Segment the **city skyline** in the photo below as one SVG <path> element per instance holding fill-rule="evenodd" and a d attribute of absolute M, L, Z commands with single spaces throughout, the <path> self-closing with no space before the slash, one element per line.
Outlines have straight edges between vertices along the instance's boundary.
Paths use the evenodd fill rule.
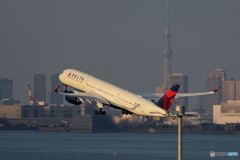
<path fill-rule="evenodd" d="M 231 98 L 228 100 L 238 100 L 240 96 L 238 95 L 240 95 L 237 91 L 236 94 L 232 94 L 232 89 L 237 90 L 237 89 L 240 85 L 239 85 L 240 80 L 237 80 L 233 78 L 229 79 L 226 77 L 227 73 L 225 70 L 221 69 L 216 69 L 209 72 L 209 76 L 205 78 L 205 83 L 206 91 L 210 91 L 220 86 L 223 87 L 224 83 L 232 82 L 237 83 L 233 86 L 231 85 L 229 89 L 230 89 L 231 95 L 227 95 L 235 98 L 231 99 Z M 33 74 L 33 79 L 40 76 L 44 76 L 44 79 L 48 79 L 46 78 L 49 77 L 52 79 L 49 82 L 44 80 L 46 84 L 44 85 L 50 85 L 51 87 L 45 89 L 46 94 L 46 98 L 45 102 L 50 103 L 51 103 L 51 95 L 52 93 L 56 94 L 53 89 L 60 85 L 61 90 L 65 89 L 64 88 L 64 84 L 62 84 L 58 78 L 59 74 L 57 73 L 49 75 L 41 74 L 43 73 Z M 188 83 L 188 76 L 183 74 L 184 73 L 172 73 L 172 75 L 168 75 L 168 84 L 165 88 L 169 88 L 178 81 L 179 86 L 183 86 L 183 88 L 180 88 L 178 92 L 181 93 L 189 93 L 188 88 L 186 84 Z M 209 95 L 205 96 L 213 100 L 218 99 L 216 103 L 217 104 L 221 102 L 224 102 L 229 99 L 222 100 L 218 98 L 215 98 L 221 95 L 221 97 L 226 95 L 227 93 L 223 94 L 222 91 L 224 89 L 222 89 L 215 94 L 212 94 L 216 96 L 214 98 Z M 156 87 L 154 92 L 152 93 L 161 93 L 165 92 L 162 87 Z M 0 78 L 0 80 L 6 80 L 11 81 L 12 85 L 14 82 L 14 80 L 10 79 L 3 77 L 5 78 Z M 67 87 L 71 90 L 75 90 L 75 89 L 71 87 Z M 36 92 L 34 91 L 35 85 L 33 85 L 33 86 L 33 92 Z M 211 105 L 216 104 L 211 102 Z M 28 103 L 29 101 L 29 96 L 27 102 Z M 22 100 L 20 99 L 13 99 L 16 100 Z M 25 90 L 28 90 L 27 86 Z M 26 94 L 27 94 L 28 97 L 28 91 Z M 198 103 L 197 101 L 194 103 Z M 39 85 L 35 86 L 38 87 Z M 14 93 L 14 88 L 13 91 Z"/>
<path fill-rule="evenodd" d="M 6 78 L 14 80 L 14 99 L 21 99 L 28 103 L 27 84 L 33 84 L 32 75 L 39 73 L 47 74 L 47 88 L 50 88 L 50 75 L 53 73 L 61 73 L 63 69 L 72 68 L 77 69 L 133 92 L 144 92 L 148 93 L 155 92 L 155 87 L 163 85 L 163 59 L 162 52 L 164 48 L 165 14 L 166 1 L 120 1 L 116 2 L 104 0 L 105 1 L 58 1 L 58 3 L 51 1 L 44 2 L 40 1 L 21 1 L 2 1 L 0 6 L 1 10 L 0 18 L 2 22 L 0 29 L 1 36 L 0 51 L 0 77 Z M 240 49 L 239 43 L 240 31 L 239 33 L 240 23 L 238 19 L 240 2 L 236 1 L 169 1 L 169 6 L 171 33 L 171 47 L 174 52 L 172 59 L 172 73 L 182 73 L 189 76 L 189 92 L 205 91 L 205 79 L 208 75 L 209 71 L 220 68 L 226 70 L 228 78 L 240 79 L 237 68 Z"/>

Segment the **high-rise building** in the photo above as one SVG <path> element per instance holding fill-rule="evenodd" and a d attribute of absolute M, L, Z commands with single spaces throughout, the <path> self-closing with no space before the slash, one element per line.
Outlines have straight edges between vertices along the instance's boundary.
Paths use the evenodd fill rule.
<path fill-rule="evenodd" d="M 227 102 L 229 100 L 236 100 L 236 81 L 233 79 L 229 79 L 227 80 L 223 80 L 222 83 L 222 102 Z"/>
<path fill-rule="evenodd" d="M 209 91 L 213 90 L 220 86 L 222 86 L 222 79 L 223 81 L 226 77 L 226 72 L 222 69 L 215 69 L 210 72 L 209 77 L 206 78 L 206 90 Z M 206 113 L 210 115 L 214 114 L 213 113 L 213 105 L 219 105 L 222 101 L 222 90 L 221 90 L 217 92 L 217 93 L 209 95 L 206 96 Z"/>
<path fill-rule="evenodd" d="M 46 75 L 41 74 L 38 74 L 34 75 L 34 98 L 38 101 L 42 101 L 46 102 Z"/>
<path fill-rule="evenodd" d="M 240 100 L 240 81 L 239 81 L 232 79 L 227 79 L 223 81 L 222 84 L 222 102 L 226 102 L 230 100 Z"/>
<path fill-rule="evenodd" d="M 236 81 L 236 100 L 240 100 L 240 81 Z"/>
<path fill-rule="evenodd" d="M 12 100 L 13 98 L 13 81 L 9 79 L 4 78 L 0 78 L 0 99 L 7 99 Z"/>
<path fill-rule="evenodd" d="M 59 77 L 59 74 L 53 74 L 55 75 L 51 75 L 51 86 L 50 99 L 50 103 L 59 104 L 63 104 L 63 96 L 61 94 L 57 94 L 53 91 L 55 87 L 60 86 L 61 84 L 61 83 L 58 77 Z"/>

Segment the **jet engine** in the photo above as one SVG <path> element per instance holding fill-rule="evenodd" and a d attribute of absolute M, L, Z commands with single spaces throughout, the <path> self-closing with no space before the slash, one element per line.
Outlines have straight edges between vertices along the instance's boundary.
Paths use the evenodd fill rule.
<path fill-rule="evenodd" d="M 77 96 L 72 96 L 66 95 L 68 96 L 65 96 L 66 101 L 70 103 L 75 105 L 79 105 L 83 103 L 83 100 L 80 98 L 75 97 Z"/>

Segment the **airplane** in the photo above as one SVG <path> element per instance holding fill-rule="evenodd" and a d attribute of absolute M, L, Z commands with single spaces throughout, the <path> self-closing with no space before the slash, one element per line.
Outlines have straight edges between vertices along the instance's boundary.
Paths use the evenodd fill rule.
<path fill-rule="evenodd" d="M 75 105 L 79 105 L 87 101 L 90 103 L 95 102 L 99 109 L 94 111 L 94 115 L 105 115 L 107 111 L 103 111 L 103 107 L 106 106 L 112 107 L 116 109 L 122 110 L 121 113 L 126 115 L 131 114 L 129 115 L 135 114 L 141 116 L 164 117 L 172 117 L 175 115 L 169 112 L 171 105 L 175 98 L 204 95 L 212 94 L 216 92 L 222 88 L 219 87 L 212 91 L 199 93 L 177 93 L 180 86 L 181 85 L 175 84 L 164 94 L 162 93 L 153 93 L 135 94 L 111 84 L 80 71 L 73 69 L 65 69 L 59 76 L 59 80 L 64 84 L 65 88 L 64 92 L 59 92 L 60 85 L 53 90 L 57 93 L 65 95 L 65 99 L 70 103 Z M 68 91 L 67 86 L 74 88 L 81 92 L 73 91 Z M 193 114 L 187 112 L 184 114 Z"/>

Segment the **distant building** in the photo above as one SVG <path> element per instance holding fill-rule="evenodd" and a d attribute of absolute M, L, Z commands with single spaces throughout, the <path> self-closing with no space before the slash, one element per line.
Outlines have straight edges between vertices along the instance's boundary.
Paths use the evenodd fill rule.
<path fill-rule="evenodd" d="M 21 104 L 21 100 L 5 99 L 1 99 L 3 100 L 0 100 L 0 105 L 8 105 Z"/>
<path fill-rule="evenodd" d="M 217 69 L 210 72 L 209 77 L 206 78 L 206 90 L 209 91 L 213 90 L 220 86 L 222 86 L 222 79 L 223 81 L 226 77 L 226 72 L 222 69 Z M 209 95 L 206 96 L 206 113 L 210 115 L 214 114 L 213 113 L 213 105 L 219 105 L 222 101 L 222 89 L 217 92 L 217 93 Z"/>
<path fill-rule="evenodd" d="M 240 81 L 236 81 L 236 100 L 240 100 Z"/>
<path fill-rule="evenodd" d="M 240 100 L 240 81 L 239 81 L 232 79 L 226 79 L 222 81 L 222 102 L 227 102 L 229 100 Z"/>
<path fill-rule="evenodd" d="M 72 116 L 74 117 L 70 120 L 69 127 L 70 132 L 112 132 L 116 130 L 116 126 L 115 125 L 111 119 L 110 117 L 106 116 L 91 115 L 85 114 L 87 115 L 82 115 Z"/>
<path fill-rule="evenodd" d="M 240 101 L 228 101 L 226 102 L 222 102 L 221 105 L 214 105 L 213 108 L 213 123 L 219 124 L 234 123 L 239 123 L 240 121 Z"/>
<path fill-rule="evenodd" d="M 102 116 L 98 115 L 94 115 L 86 114 L 82 115 L 81 106 L 49 106 L 19 105 L 0 105 L 0 119 L 7 119 L 12 125 L 21 123 L 29 125 L 39 125 L 50 124 L 57 125 L 70 122 L 69 127 L 70 131 L 77 132 L 98 132 L 107 131 L 107 132 L 116 130 L 116 126 L 114 125 L 113 121 L 109 115 Z M 92 105 L 88 107 L 94 107 Z"/>
<path fill-rule="evenodd" d="M 19 118 L 17 119 L 26 118 L 71 118 L 75 115 L 80 115 L 81 110 L 80 106 L 48 106 L 30 105 L 0 105 L 0 118 L 3 117 L 9 119 L 14 119 Z"/>
<path fill-rule="evenodd" d="M 223 80 L 222 83 L 222 102 L 227 102 L 229 100 L 236 100 L 236 81 L 234 79 L 230 79 L 228 80 Z"/>
<path fill-rule="evenodd" d="M 75 115 L 80 115 L 80 106 L 50 106 L 49 109 L 49 117 L 52 118 L 71 118 Z"/>
<path fill-rule="evenodd" d="M 57 104 L 63 104 L 63 95 L 59 94 L 57 94 L 54 92 L 54 88 L 58 86 L 61 86 L 62 84 L 59 79 L 59 74 L 54 74 L 56 75 L 51 75 L 51 84 L 50 99 L 50 103 Z"/>
<path fill-rule="evenodd" d="M 164 93 L 172 87 L 172 85 L 177 84 L 181 85 L 180 86 L 178 93 L 187 93 L 188 91 L 188 76 L 183 74 L 184 73 L 174 73 L 172 74 L 167 76 L 167 84 L 162 86 L 163 87 L 157 87 L 156 89 L 156 93 Z M 174 100 L 174 102 L 173 106 L 177 105 L 181 105 L 186 107 L 186 111 L 188 108 L 188 99 L 187 97 L 185 98 L 178 98 Z M 172 109 L 174 109 L 173 107 Z"/>
<path fill-rule="evenodd" d="M 0 118 L 14 119 L 18 118 L 22 118 L 22 112 L 21 105 L 0 105 Z"/>
<path fill-rule="evenodd" d="M 42 101 L 46 102 L 46 75 L 41 74 L 38 74 L 34 75 L 34 98 L 38 101 Z"/>
<path fill-rule="evenodd" d="M 1 78 L 0 79 L 0 99 L 7 99 L 12 100 L 13 98 L 13 81 L 9 79 Z"/>

